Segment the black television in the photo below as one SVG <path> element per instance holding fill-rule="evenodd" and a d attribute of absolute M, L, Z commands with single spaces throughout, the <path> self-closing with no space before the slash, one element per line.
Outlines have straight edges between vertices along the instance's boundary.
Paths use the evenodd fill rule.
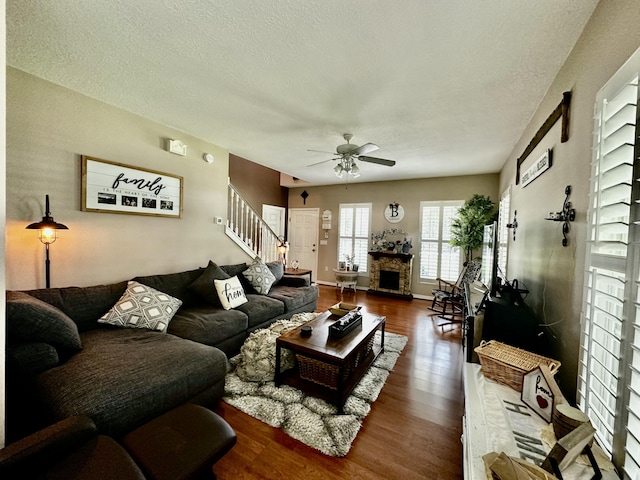
<path fill-rule="evenodd" d="M 488 292 L 492 297 L 495 296 L 498 288 L 498 277 L 497 273 L 498 267 L 498 259 L 497 222 L 485 225 L 483 234 L 482 253 L 480 281 L 487 288 Z"/>

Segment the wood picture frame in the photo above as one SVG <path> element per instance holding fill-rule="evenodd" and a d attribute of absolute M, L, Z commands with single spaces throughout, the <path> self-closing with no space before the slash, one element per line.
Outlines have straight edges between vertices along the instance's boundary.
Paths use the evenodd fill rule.
<path fill-rule="evenodd" d="M 153 216 L 175 218 L 182 218 L 183 192 L 183 177 L 145 168 L 137 167 L 84 155 L 82 155 L 82 211 L 90 212 Z"/>

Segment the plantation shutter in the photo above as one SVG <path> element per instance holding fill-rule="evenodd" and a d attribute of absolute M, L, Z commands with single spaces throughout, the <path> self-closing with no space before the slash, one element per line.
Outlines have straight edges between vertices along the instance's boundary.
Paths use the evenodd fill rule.
<path fill-rule="evenodd" d="M 610 454 L 618 467 L 622 466 L 627 479 L 640 480 L 640 298 L 638 294 L 640 271 L 638 240 L 640 178 L 638 163 L 633 161 L 640 153 L 636 145 L 638 105 L 638 68 L 640 57 L 636 52 L 635 65 L 627 63 L 598 94 L 596 100 L 590 207 L 588 216 L 589 232 L 586 257 L 585 287 L 581 320 L 581 343 L 578 386 L 578 404 L 588 415 L 596 431 L 597 442 Z"/>
<path fill-rule="evenodd" d="M 507 261 L 508 241 L 510 233 L 507 226 L 510 222 L 509 218 L 510 212 L 510 186 L 502 195 L 499 204 L 498 231 L 498 264 L 499 274 L 506 278 L 507 270 Z"/>
<path fill-rule="evenodd" d="M 452 246 L 449 242 L 451 238 L 450 231 L 452 222 L 458 210 L 463 205 L 462 201 L 454 202 L 421 202 L 420 261 L 420 279 L 433 279 L 440 278 L 451 281 L 457 280 L 461 267 L 461 252 L 459 247 Z"/>
<path fill-rule="evenodd" d="M 340 204 L 339 235 L 338 261 L 346 261 L 346 256 L 354 256 L 353 263 L 359 265 L 359 272 L 366 272 L 368 269 L 368 247 L 370 234 L 371 204 Z"/>

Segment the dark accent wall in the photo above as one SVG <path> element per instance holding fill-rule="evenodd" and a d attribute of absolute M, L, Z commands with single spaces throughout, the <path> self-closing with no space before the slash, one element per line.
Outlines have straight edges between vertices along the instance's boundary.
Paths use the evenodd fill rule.
<path fill-rule="evenodd" d="M 288 208 L 288 187 L 280 187 L 280 173 L 267 167 L 262 166 L 236 155 L 229 153 L 229 177 L 231 182 L 240 193 L 245 200 L 251 205 L 256 212 L 261 213 L 263 204 L 278 206 Z"/>

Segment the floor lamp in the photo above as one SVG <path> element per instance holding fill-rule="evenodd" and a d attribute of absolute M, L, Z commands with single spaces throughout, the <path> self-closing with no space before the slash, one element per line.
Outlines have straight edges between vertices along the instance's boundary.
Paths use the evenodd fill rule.
<path fill-rule="evenodd" d="M 49 246 L 57 240 L 57 230 L 68 229 L 68 227 L 60 223 L 55 222 L 50 213 L 49 200 L 49 196 L 46 194 L 46 211 L 45 215 L 40 222 L 33 223 L 27 226 L 26 229 L 32 229 L 39 230 L 39 239 L 46 247 L 45 267 L 46 279 L 46 288 L 50 288 L 50 267 Z"/>

